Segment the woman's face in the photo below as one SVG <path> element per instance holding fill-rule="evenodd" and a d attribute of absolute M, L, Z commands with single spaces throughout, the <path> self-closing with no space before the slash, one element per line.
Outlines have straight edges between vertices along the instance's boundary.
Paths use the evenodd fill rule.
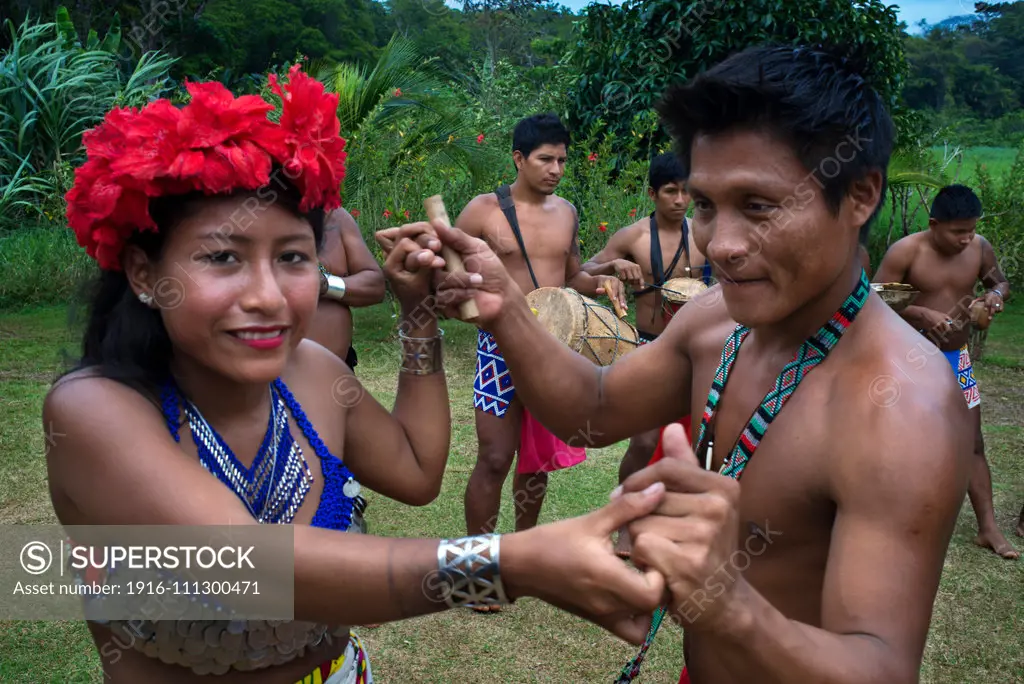
<path fill-rule="evenodd" d="M 303 339 L 317 307 L 320 280 L 314 232 L 307 220 L 276 204 L 251 198 L 232 197 L 199 200 L 203 203 L 168 232 L 160 261 L 148 265 L 145 277 L 171 339 L 176 363 L 186 363 L 241 384 L 270 382 L 282 373 L 290 352 Z"/>

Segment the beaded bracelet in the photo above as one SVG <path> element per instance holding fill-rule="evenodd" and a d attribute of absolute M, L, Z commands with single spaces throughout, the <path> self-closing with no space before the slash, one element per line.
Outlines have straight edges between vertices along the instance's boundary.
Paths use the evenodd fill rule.
<path fill-rule="evenodd" d="M 399 329 L 399 336 L 403 349 L 403 360 L 399 372 L 415 375 L 429 375 L 442 370 L 442 341 L 444 334 L 443 330 L 439 331 L 438 335 L 427 338 L 408 337 Z"/>

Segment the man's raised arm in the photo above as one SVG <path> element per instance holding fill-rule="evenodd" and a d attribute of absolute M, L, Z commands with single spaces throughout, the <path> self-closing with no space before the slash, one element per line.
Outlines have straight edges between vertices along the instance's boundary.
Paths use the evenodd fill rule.
<path fill-rule="evenodd" d="M 993 247 L 987 239 L 978 236 L 982 249 L 982 258 L 981 271 L 979 278 L 988 292 L 986 294 L 986 299 L 990 294 L 998 297 L 999 309 L 1001 305 L 1010 295 L 1010 284 L 1000 267 Z"/>
<path fill-rule="evenodd" d="M 561 440 L 578 445 L 586 438 L 588 446 L 604 446 L 671 422 L 688 413 L 691 365 L 686 352 L 687 317 L 682 311 L 659 339 L 634 351 L 611 366 L 602 369 L 564 345 L 544 329 L 530 309 L 522 293 L 499 260 L 482 240 L 473 238 L 458 229 L 448 230 L 435 222 L 434 227 L 442 241 L 460 254 L 470 274 L 439 276 L 438 297 L 454 313 L 458 303 L 474 297 L 481 316 L 475 324 L 493 334 L 515 382 L 516 392 L 530 412 Z"/>
<path fill-rule="evenodd" d="M 383 301 L 385 296 L 385 281 L 382 269 L 368 248 L 354 219 L 345 209 L 339 208 L 326 217 L 324 224 L 324 244 L 319 256 L 320 261 L 333 275 L 342 276 L 345 283 L 345 295 L 342 303 L 346 306 L 353 307 L 371 306 Z"/>

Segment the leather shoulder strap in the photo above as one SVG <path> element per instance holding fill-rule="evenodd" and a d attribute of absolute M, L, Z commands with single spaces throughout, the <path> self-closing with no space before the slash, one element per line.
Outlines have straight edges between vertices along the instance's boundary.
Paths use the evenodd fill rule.
<path fill-rule="evenodd" d="M 535 288 L 540 288 L 539 284 L 536 278 L 527 252 L 518 221 L 513 198 L 512 198 L 509 184 L 503 184 L 496 189 L 495 193 L 498 198 L 499 205 L 515 236 L 523 257 L 525 261 Z"/>

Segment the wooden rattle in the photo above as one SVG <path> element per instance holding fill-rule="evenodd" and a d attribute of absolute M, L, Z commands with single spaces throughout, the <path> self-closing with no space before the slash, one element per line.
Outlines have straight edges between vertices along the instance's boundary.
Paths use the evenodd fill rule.
<path fill-rule="evenodd" d="M 449 219 L 441 195 L 435 195 L 424 200 L 424 206 L 428 220 L 433 221 L 440 221 L 447 229 L 452 227 Z M 445 272 L 450 273 L 465 274 L 466 270 L 460 255 L 450 247 L 445 244 L 442 248 L 442 256 L 446 263 Z M 460 311 L 462 319 L 469 322 L 475 321 L 480 315 L 474 299 L 470 299 L 463 302 L 460 306 Z"/>

